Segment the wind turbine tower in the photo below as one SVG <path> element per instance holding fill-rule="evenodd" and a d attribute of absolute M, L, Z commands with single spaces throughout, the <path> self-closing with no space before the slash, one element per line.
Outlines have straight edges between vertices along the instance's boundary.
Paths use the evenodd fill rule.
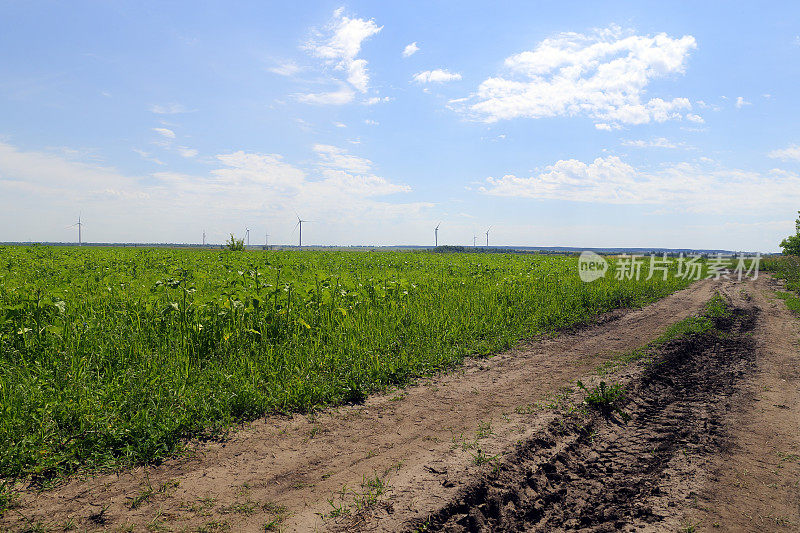
<path fill-rule="evenodd" d="M 78 228 L 78 245 L 81 246 L 82 244 L 82 236 L 81 232 L 82 226 L 81 217 L 80 214 L 77 223 L 74 224 L 70 227 L 74 227 L 77 226 Z"/>
<path fill-rule="evenodd" d="M 302 247 L 302 223 L 307 222 L 309 221 L 305 220 L 302 220 L 296 212 L 297 219 L 298 221 L 295 227 L 299 227 L 299 247 Z"/>
<path fill-rule="evenodd" d="M 489 244 L 489 233 L 492 226 L 490 226 L 486 231 L 486 245 L 488 248 Z"/>
<path fill-rule="evenodd" d="M 435 247 L 438 247 L 438 232 L 441 221 L 435 228 Z"/>
<path fill-rule="evenodd" d="M 203 230 L 202 239 L 202 245 L 205 246 L 206 244 L 206 234 L 205 230 Z"/>
<path fill-rule="evenodd" d="M 250 233 L 250 229 L 248 228 L 247 227 L 245 233 L 247 246 L 249 247 L 250 243 L 249 239 Z"/>

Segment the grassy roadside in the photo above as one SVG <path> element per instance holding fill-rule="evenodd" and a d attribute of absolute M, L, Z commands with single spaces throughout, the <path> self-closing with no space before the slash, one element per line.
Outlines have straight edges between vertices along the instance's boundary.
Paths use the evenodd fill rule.
<path fill-rule="evenodd" d="M 623 354 L 616 355 L 598 367 L 596 371 L 601 376 L 613 373 L 633 362 L 652 357 L 657 350 L 668 342 L 687 337 L 717 331 L 715 320 L 731 317 L 731 310 L 727 302 L 719 293 L 715 293 L 698 314 L 692 315 L 668 327 L 666 331 L 656 339 L 645 346 Z"/>
<path fill-rule="evenodd" d="M 615 356 L 596 367 L 594 373 L 600 380 L 597 385 L 587 386 L 579 380 L 559 392 L 538 403 L 539 408 L 560 409 L 566 414 L 572 416 L 578 413 L 587 414 L 587 410 L 598 409 L 607 416 L 613 412 L 625 421 L 629 415 L 619 407 L 628 397 L 628 386 L 622 382 L 608 381 L 631 364 L 639 363 L 647 367 L 658 364 L 658 355 L 669 343 L 684 342 L 690 339 L 698 340 L 709 336 L 719 338 L 725 336 L 725 323 L 733 318 L 733 311 L 728 302 L 720 293 L 716 292 L 699 312 L 671 325 L 659 337 L 642 347 Z M 581 392 L 577 397 L 572 394 Z"/>
<path fill-rule="evenodd" d="M 667 343 L 705 334 L 720 335 L 719 321 L 731 318 L 732 310 L 726 300 L 717 291 L 699 312 L 671 325 L 656 339 L 645 345 L 630 351 L 614 355 L 594 369 L 594 375 L 601 379 L 608 379 L 631 364 L 642 361 L 648 364 L 652 362 L 658 351 Z M 604 383 L 603 387 L 597 386 L 588 389 L 582 382 L 578 381 L 575 386 L 571 383 L 559 391 L 541 400 L 534 406 L 518 406 L 517 413 L 529 412 L 533 409 L 562 409 L 569 413 L 596 402 L 595 398 L 601 398 L 605 404 L 618 391 L 617 398 L 624 398 L 625 388 L 620 383 L 612 382 Z M 581 390 L 589 401 L 582 400 L 578 401 L 573 395 Z"/>
<path fill-rule="evenodd" d="M 800 257 L 792 256 L 781 256 L 777 257 L 765 259 L 763 267 L 765 271 L 769 271 L 776 277 L 785 281 L 788 291 L 775 291 L 776 296 L 784 301 L 789 309 L 795 313 L 800 315 Z"/>

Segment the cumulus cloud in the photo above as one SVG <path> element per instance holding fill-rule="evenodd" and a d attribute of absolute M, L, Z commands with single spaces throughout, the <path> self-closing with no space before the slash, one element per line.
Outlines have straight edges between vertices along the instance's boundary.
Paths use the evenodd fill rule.
<path fill-rule="evenodd" d="M 686 115 L 687 120 L 691 121 L 692 122 L 701 124 L 705 123 L 705 120 L 699 115 L 690 113 Z"/>
<path fill-rule="evenodd" d="M 401 55 L 405 58 L 409 57 L 418 51 L 419 49 L 417 42 L 415 42 L 408 44 L 404 49 Z"/>
<path fill-rule="evenodd" d="M 777 149 L 772 151 L 768 154 L 770 158 L 773 158 L 785 160 L 795 160 L 800 161 L 800 145 L 790 145 L 789 147 L 782 149 Z"/>
<path fill-rule="evenodd" d="M 800 178 L 797 174 L 776 169 L 765 174 L 737 169 L 729 169 L 706 162 L 681 162 L 669 165 L 657 170 L 637 169 L 614 155 L 587 163 L 574 159 L 560 160 L 531 177 L 520 177 L 510 174 L 499 178 L 489 177 L 479 190 L 487 195 L 613 204 L 639 204 L 659 206 L 669 210 L 720 213 L 731 213 L 731 209 L 758 211 L 770 211 L 777 206 L 789 208 L 800 201 Z"/>
<path fill-rule="evenodd" d="M 461 74 L 457 73 L 452 73 L 445 69 L 437 69 L 420 72 L 413 76 L 413 80 L 418 83 L 443 83 L 451 81 L 461 80 L 462 78 Z"/>
<path fill-rule="evenodd" d="M 110 197 L 132 197 L 145 194 L 135 187 L 136 180 L 122 175 L 114 168 L 72 160 L 58 155 L 41 152 L 23 151 L 9 144 L 0 142 L 0 189 L 13 190 L 24 193 L 40 195 L 42 199 L 49 197 L 64 201 L 74 200 L 78 194 L 95 198 Z M 0 194 L 0 198 L 11 200 L 14 196 L 7 194 Z"/>
<path fill-rule="evenodd" d="M 305 44 L 305 49 L 315 56 L 321 59 L 335 70 L 343 72 L 346 80 L 352 89 L 347 91 L 341 90 L 334 93 L 324 93 L 313 95 L 303 95 L 299 97 L 300 101 L 312 103 L 343 104 L 348 103 L 353 100 L 355 94 L 353 90 L 363 93 L 367 92 L 370 80 L 366 60 L 358 58 L 363 42 L 370 37 L 380 32 L 383 27 L 377 25 L 373 19 L 350 18 L 343 14 L 343 9 L 339 8 L 335 11 L 332 19 L 322 31 L 317 31 L 315 37 Z M 327 98 L 320 96 L 328 94 Z M 337 94 L 336 98 L 330 97 Z"/>
<path fill-rule="evenodd" d="M 361 211 L 374 207 L 368 198 L 408 192 L 412 189 L 408 185 L 397 184 L 375 174 L 370 160 L 349 154 L 346 150 L 330 145 L 317 144 L 312 147 L 318 158 L 312 170 L 305 170 L 284 160 L 280 154 L 262 154 L 240 151 L 219 155 L 215 158 L 224 166 L 211 171 L 209 176 L 188 176 L 165 173 L 153 174 L 172 189 L 179 188 L 185 196 L 202 195 L 195 200 L 203 202 L 212 201 L 208 196 L 215 196 L 219 202 L 230 206 L 239 201 L 239 209 L 258 209 L 268 206 L 272 209 L 285 210 L 285 204 L 301 205 L 321 214 L 332 216 L 336 213 Z"/>
<path fill-rule="evenodd" d="M 737 109 L 741 109 L 743 107 L 747 105 L 752 105 L 751 102 L 745 100 L 743 96 L 738 96 L 735 105 Z"/>
<path fill-rule="evenodd" d="M 599 129 L 612 129 L 622 124 L 641 124 L 681 118 L 681 111 L 692 109 L 688 98 L 644 98 L 648 85 L 655 79 L 683 73 L 690 53 L 697 45 L 693 36 L 675 38 L 663 33 L 652 36 L 630 34 L 613 26 L 586 34 L 576 33 L 563 33 L 543 41 L 533 50 L 521 52 L 505 59 L 505 74 L 486 79 L 470 97 L 452 101 L 451 105 L 474 119 L 489 122 L 523 117 L 536 118 L 563 116 L 588 116 L 604 126 Z"/>
<path fill-rule="evenodd" d="M 72 238 L 71 231 L 55 237 L 47 231 L 63 227 L 63 221 L 80 208 L 94 219 L 92 239 L 114 241 L 147 239 L 151 242 L 175 239 L 176 232 L 190 220 L 195 233 L 201 220 L 214 220 L 214 225 L 233 220 L 239 222 L 249 219 L 291 219 L 293 206 L 303 206 L 318 221 L 343 225 L 365 220 L 376 227 L 416 216 L 433 204 L 421 202 L 387 201 L 384 196 L 409 192 L 411 188 L 377 175 L 370 160 L 350 154 L 344 149 L 328 145 L 317 145 L 312 148 L 316 158 L 306 169 L 285 160 L 281 155 L 236 151 L 215 156 L 216 166 L 206 173 L 156 172 L 144 175 L 127 175 L 111 167 L 75 161 L 51 153 L 22 150 L 0 141 L 0 234 L 0 240 L 26 238 L 30 235 L 20 235 L 12 221 L 23 211 L 28 212 L 34 223 L 42 226 L 40 239 Z M 222 226 L 219 236 L 224 237 L 226 229 Z"/>

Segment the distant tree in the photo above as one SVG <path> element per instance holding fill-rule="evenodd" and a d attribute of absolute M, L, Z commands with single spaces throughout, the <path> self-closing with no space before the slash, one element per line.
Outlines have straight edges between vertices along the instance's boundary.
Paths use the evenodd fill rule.
<path fill-rule="evenodd" d="M 780 246 L 782 247 L 784 255 L 791 255 L 800 256 L 800 216 L 796 220 L 796 234 L 786 238 L 781 242 Z M 798 215 L 800 215 L 800 210 L 798 211 Z"/>
<path fill-rule="evenodd" d="M 228 250 L 235 251 L 241 251 L 245 249 L 244 243 L 244 239 L 236 239 L 232 233 L 230 235 L 230 239 L 226 242 L 226 246 Z"/>

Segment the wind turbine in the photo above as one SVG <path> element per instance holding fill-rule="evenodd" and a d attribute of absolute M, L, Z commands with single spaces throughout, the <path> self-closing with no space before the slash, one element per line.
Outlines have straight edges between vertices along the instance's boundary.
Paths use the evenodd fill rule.
<path fill-rule="evenodd" d="M 473 234 L 473 247 L 476 247 L 476 240 L 477 238 L 475 234 Z"/>
<path fill-rule="evenodd" d="M 77 226 L 78 228 L 78 245 L 80 246 L 82 245 L 82 241 L 81 230 L 82 226 L 81 217 L 79 213 L 79 217 L 77 223 L 73 224 L 68 227 L 73 227 Z"/>
<path fill-rule="evenodd" d="M 441 223 L 440 221 L 435 228 L 435 247 L 438 247 L 438 230 Z"/>
<path fill-rule="evenodd" d="M 488 248 L 489 244 L 489 233 L 492 226 L 489 226 L 486 231 L 486 245 Z"/>
<path fill-rule="evenodd" d="M 269 246 L 268 243 L 269 234 L 267 232 L 265 235 L 265 247 L 267 247 Z"/>
<path fill-rule="evenodd" d="M 203 230 L 202 239 L 202 245 L 205 246 L 206 242 L 206 234 L 205 230 Z"/>
<path fill-rule="evenodd" d="M 248 228 L 246 228 L 245 234 L 247 246 L 249 247 L 250 243 L 249 239 L 250 233 L 250 229 Z"/>
<path fill-rule="evenodd" d="M 299 225 L 299 247 L 302 247 L 302 223 L 305 222 L 310 222 L 306 220 L 302 220 L 296 212 L 297 219 L 298 221 L 295 227 L 297 229 Z"/>

